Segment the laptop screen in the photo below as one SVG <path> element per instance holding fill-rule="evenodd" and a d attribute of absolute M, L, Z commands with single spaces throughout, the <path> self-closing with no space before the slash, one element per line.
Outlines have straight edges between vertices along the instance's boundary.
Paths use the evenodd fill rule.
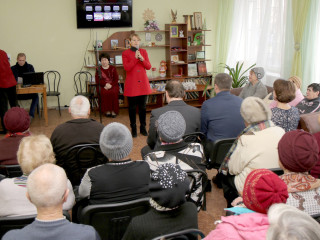
<path fill-rule="evenodd" d="M 24 73 L 23 76 L 23 85 L 35 85 L 44 84 L 44 73 L 42 72 L 31 72 L 27 73 Z"/>

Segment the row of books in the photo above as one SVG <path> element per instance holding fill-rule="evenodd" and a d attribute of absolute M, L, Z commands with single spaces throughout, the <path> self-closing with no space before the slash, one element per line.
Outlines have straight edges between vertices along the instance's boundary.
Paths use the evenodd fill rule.
<path fill-rule="evenodd" d="M 199 97 L 199 92 L 187 92 L 185 96 L 186 101 L 187 100 L 198 99 Z"/>

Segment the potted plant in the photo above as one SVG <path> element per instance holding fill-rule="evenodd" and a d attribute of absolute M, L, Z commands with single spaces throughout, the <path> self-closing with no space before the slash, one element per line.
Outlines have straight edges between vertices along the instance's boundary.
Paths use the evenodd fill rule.
<path fill-rule="evenodd" d="M 248 77 L 243 75 L 246 73 L 253 67 L 257 64 L 255 64 L 251 65 L 251 66 L 242 72 L 241 71 L 244 63 L 237 62 L 236 67 L 234 68 L 231 67 L 226 64 L 224 64 L 224 68 L 228 70 L 229 71 L 229 75 L 231 76 L 233 80 L 232 84 L 232 88 L 237 88 L 241 87 L 247 83 Z"/>

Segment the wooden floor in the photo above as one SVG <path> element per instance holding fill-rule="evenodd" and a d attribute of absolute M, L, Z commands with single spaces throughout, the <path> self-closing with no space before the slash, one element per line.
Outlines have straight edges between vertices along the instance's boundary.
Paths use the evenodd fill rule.
<path fill-rule="evenodd" d="M 198 217 L 199 229 L 207 235 L 215 226 L 214 223 L 216 220 L 220 220 L 220 217 L 225 215 L 225 211 L 223 210 L 226 206 L 226 202 L 223 196 L 223 192 L 214 185 L 212 185 L 212 191 L 206 194 L 207 200 L 207 211 L 199 211 Z M 71 117 L 67 109 L 61 111 L 62 115 L 61 118 L 58 111 L 54 109 L 48 109 L 49 124 L 46 128 L 44 118 L 40 119 L 37 115 L 33 120 L 31 124 L 30 129 L 33 134 L 44 134 L 50 138 L 51 135 L 56 126 L 67 121 L 71 119 Z M 131 159 L 136 160 L 141 159 L 140 151 L 142 147 L 146 145 L 146 137 L 138 133 L 138 137 L 134 139 L 134 143 L 133 150 L 130 155 Z M 129 120 L 127 109 L 120 109 L 120 114 L 115 118 L 106 118 L 104 115 L 102 118 L 102 123 L 105 125 L 114 121 L 122 123 L 130 129 Z M 207 172 L 210 179 L 216 174 L 216 170 L 211 170 Z M 99 114 L 91 113 L 91 118 L 100 121 Z M 147 123 L 149 125 L 150 112 L 147 115 Z M 138 114 L 137 117 L 137 122 L 139 122 L 138 119 Z M 0 138 L 4 137 L 0 134 Z M 147 124 L 147 129 L 150 127 Z M 137 123 L 138 129 L 139 131 L 139 126 Z"/>

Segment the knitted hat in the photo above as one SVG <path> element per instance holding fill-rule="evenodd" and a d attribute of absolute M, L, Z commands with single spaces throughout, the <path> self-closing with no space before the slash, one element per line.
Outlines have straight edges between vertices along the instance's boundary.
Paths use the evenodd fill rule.
<path fill-rule="evenodd" d="M 253 71 L 255 74 L 258 80 L 262 79 L 264 77 L 265 73 L 264 69 L 261 67 L 254 67 L 256 68 L 252 68 L 251 71 Z"/>
<path fill-rule="evenodd" d="M 185 195 L 189 190 L 189 186 L 190 182 L 186 173 L 186 172 L 181 169 L 179 165 L 176 165 L 171 163 L 167 163 L 159 166 L 156 171 L 151 174 L 151 181 L 149 185 L 150 194 L 152 199 L 157 202 L 160 206 L 168 208 L 174 208 L 183 204 L 186 200 Z"/>
<path fill-rule="evenodd" d="M 288 170 L 294 172 L 306 172 L 310 170 L 318 161 L 319 148 L 316 140 L 313 135 L 309 133 L 302 130 L 296 130 L 285 133 L 281 139 L 278 144 L 278 149 L 279 159 L 283 166 Z"/>
<path fill-rule="evenodd" d="M 170 111 L 166 112 L 161 115 L 160 116 L 157 121 L 157 127 L 158 133 L 160 137 L 163 142 L 171 143 L 179 141 L 184 135 L 185 133 L 186 127 L 186 123 L 184 117 L 179 112 L 175 111 Z"/>
<path fill-rule="evenodd" d="M 279 178 L 276 174 L 269 170 L 265 169 L 256 169 L 251 172 L 247 177 L 245 183 L 243 193 L 243 201 L 246 207 L 254 211 L 262 213 L 266 213 L 271 205 L 277 203 L 286 203 L 288 197 L 288 193 L 287 186 L 284 181 Z"/>
<path fill-rule="evenodd" d="M 240 112 L 245 122 L 249 124 L 263 121 L 272 119 L 271 118 L 271 112 L 269 107 L 265 104 L 263 100 L 257 97 L 248 97 L 243 100 L 243 101 L 241 105 Z"/>
<path fill-rule="evenodd" d="M 302 82 L 300 78 L 297 76 L 293 76 L 288 79 L 288 80 L 294 83 L 297 87 L 298 88 L 300 89 L 301 87 Z"/>
<path fill-rule="evenodd" d="M 126 126 L 120 123 L 114 122 L 113 122 L 104 127 L 104 128 L 100 135 L 100 148 L 104 155 L 109 159 L 116 160 L 120 160 L 128 156 L 130 153 L 132 149 L 133 143 L 132 136 L 130 132 Z"/>
<path fill-rule="evenodd" d="M 12 133 L 23 132 L 27 130 L 30 126 L 30 118 L 27 111 L 26 112 L 23 108 L 17 107 L 13 107 L 6 112 L 4 118 L 4 123 L 7 130 Z"/>

